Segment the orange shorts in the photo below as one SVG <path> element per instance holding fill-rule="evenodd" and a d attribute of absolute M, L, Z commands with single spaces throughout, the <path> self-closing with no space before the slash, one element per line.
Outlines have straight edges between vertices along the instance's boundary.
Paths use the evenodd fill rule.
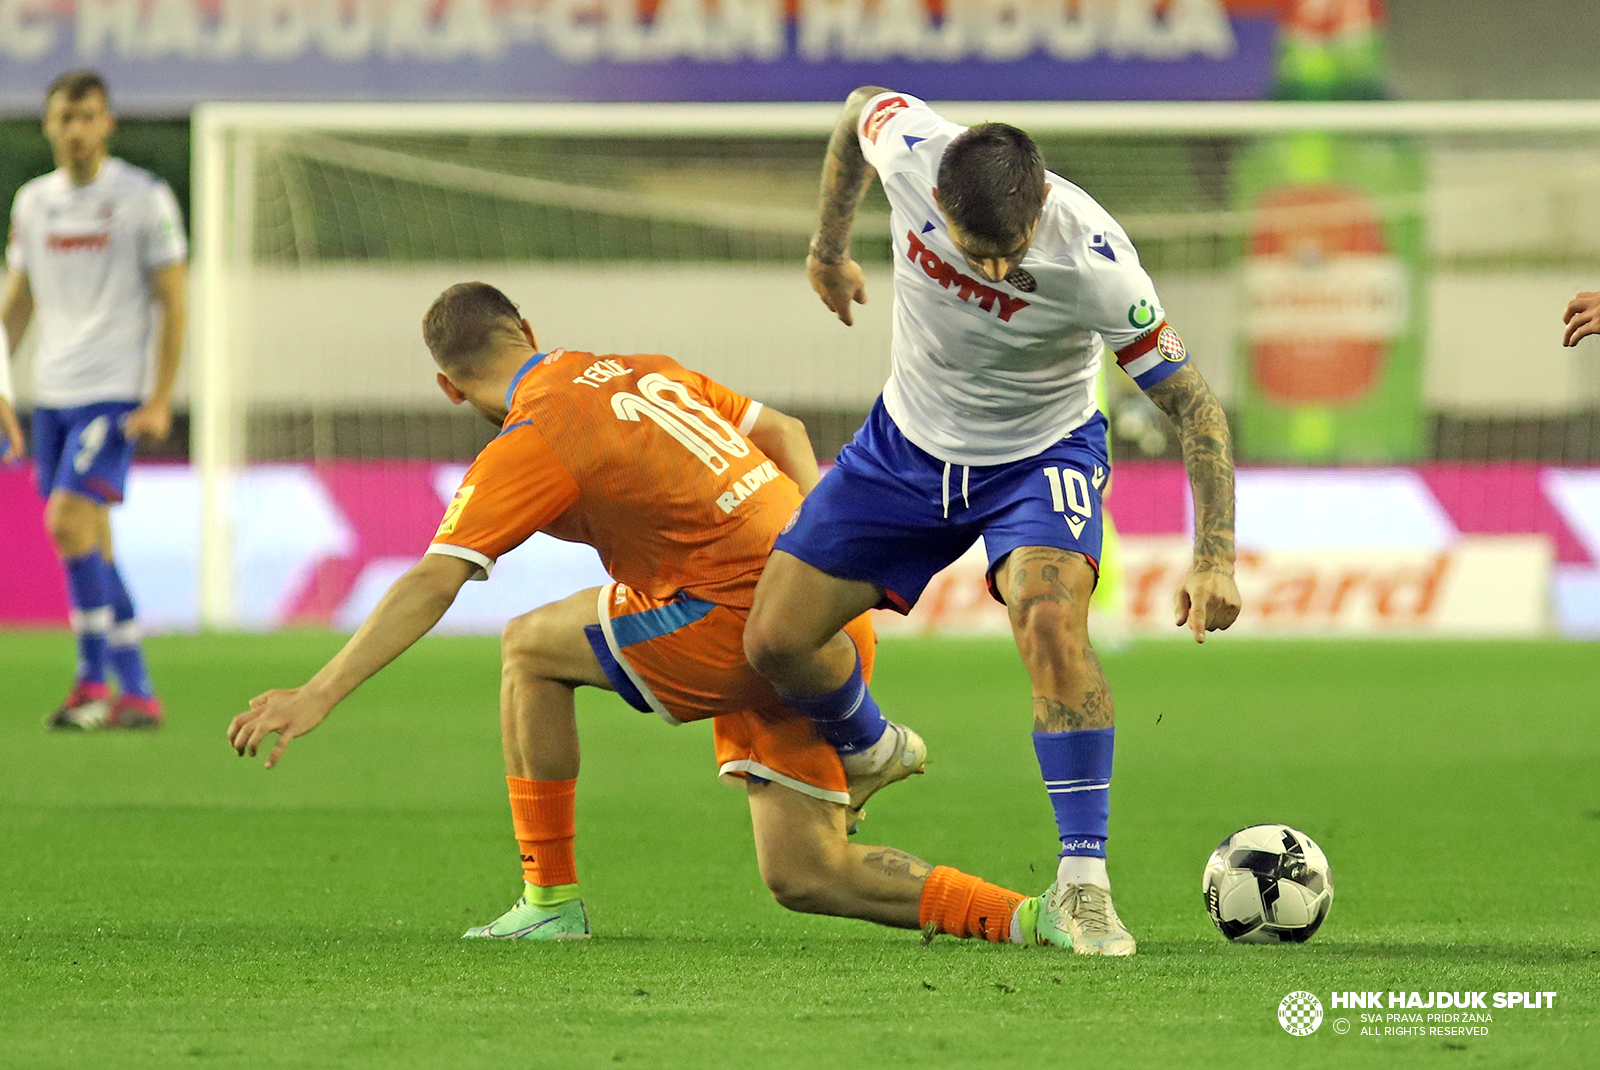
<path fill-rule="evenodd" d="M 653 598 L 618 582 L 599 589 L 599 628 L 588 631 L 591 644 L 615 690 L 637 710 L 656 713 L 672 724 L 713 718 L 713 737 L 720 775 L 731 782 L 750 777 L 775 782 L 818 799 L 848 804 L 848 785 L 837 753 L 817 732 L 810 720 L 790 711 L 745 659 L 742 635 L 748 612 L 679 595 L 669 601 Z M 864 676 L 870 681 L 876 640 L 869 618 L 864 614 L 845 628 L 860 652 Z"/>

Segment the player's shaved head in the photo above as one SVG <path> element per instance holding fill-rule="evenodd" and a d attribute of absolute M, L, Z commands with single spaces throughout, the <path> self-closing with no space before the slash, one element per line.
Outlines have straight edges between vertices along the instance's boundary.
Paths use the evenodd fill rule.
<path fill-rule="evenodd" d="M 435 361 L 445 373 L 453 378 L 473 378 L 480 374 L 496 352 L 506 345 L 526 342 L 521 331 L 522 316 L 517 306 L 497 288 L 483 282 L 469 282 L 451 286 L 433 302 L 423 319 L 424 340 Z"/>
<path fill-rule="evenodd" d="M 1010 250 L 1028 235 L 1043 206 L 1046 189 L 1044 164 L 1038 147 L 1024 131 L 1004 123 L 988 123 L 972 127 L 952 140 L 941 158 L 937 180 L 937 196 L 940 207 L 966 237 L 991 245 L 998 251 Z"/>

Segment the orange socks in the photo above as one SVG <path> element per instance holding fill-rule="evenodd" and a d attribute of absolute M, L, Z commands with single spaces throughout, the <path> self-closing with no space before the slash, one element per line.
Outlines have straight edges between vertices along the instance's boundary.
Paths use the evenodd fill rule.
<path fill-rule="evenodd" d="M 924 886 L 919 907 L 919 925 L 925 929 L 932 923 L 940 932 L 962 938 L 979 937 L 992 942 L 1008 942 L 1011 919 L 1017 908 L 1027 897 L 950 867 L 937 866 L 930 873 Z"/>
<path fill-rule="evenodd" d="M 518 839 L 526 884 L 547 887 L 576 884 L 577 880 L 573 846 L 575 834 L 575 779 L 556 781 L 539 781 L 507 776 L 515 835 Z"/>

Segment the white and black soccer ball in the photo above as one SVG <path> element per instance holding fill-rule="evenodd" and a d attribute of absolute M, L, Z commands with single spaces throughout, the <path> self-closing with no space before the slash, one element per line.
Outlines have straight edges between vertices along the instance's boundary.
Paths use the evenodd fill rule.
<path fill-rule="evenodd" d="M 1217 928 L 1231 941 L 1251 943 L 1298 943 L 1308 941 L 1328 916 L 1334 893 L 1329 863 L 1323 851 L 1306 834 L 1282 824 L 1258 824 L 1243 829 L 1226 838 L 1211 855 L 1204 870 L 1202 886 L 1206 908 Z"/>

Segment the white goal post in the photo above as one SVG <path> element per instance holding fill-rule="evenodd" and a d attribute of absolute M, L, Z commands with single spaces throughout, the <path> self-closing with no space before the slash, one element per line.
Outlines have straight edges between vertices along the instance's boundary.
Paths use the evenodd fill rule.
<path fill-rule="evenodd" d="M 571 228 L 592 225 L 618 263 L 653 265 L 652 285 L 722 258 L 733 275 L 750 274 L 738 265 L 790 258 L 802 246 L 815 211 L 788 178 L 772 180 L 786 196 L 739 198 L 703 166 L 678 184 L 608 185 L 606 155 L 574 178 L 558 158 L 576 138 L 591 148 L 598 141 L 713 143 L 726 173 L 763 163 L 766 144 L 809 139 L 812 183 L 840 106 L 836 104 L 202 104 L 193 115 L 193 196 L 192 449 L 203 487 L 201 609 L 207 627 L 238 624 L 231 495 L 239 468 L 260 458 L 249 427 L 273 370 L 252 366 L 258 336 L 300 316 L 297 293 L 282 280 L 327 256 L 379 278 L 400 265 L 513 263 L 517 233 L 544 226 L 552 235 L 543 260 L 558 263 L 563 242 L 585 243 Z M 1042 138 L 1091 139 L 1098 146 L 1166 138 L 1175 147 L 1231 139 L 1238 141 L 1304 133 L 1415 137 L 1443 147 L 1429 157 L 1426 188 L 1400 197 L 1401 209 L 1429 215 L 1435 261 L 1463 273 L 1580 271 L 1600 266 L 1600 102 L 1125 103 L 955 102 L 936 106 L 956 122 L 1008 121 Z M 1156 276 L 1203 310 L 1218 304 L 1204 277 L 1226 270 L 1224 262 L 1193 251 L 1198 240 L 1237 244 L 1249 214 L 1214 191 L 1192 203 L 1167 205 L 1158 197 L 1132 197 L 1133 209 L 1107 202 L 1138 242 L 1177 242 Z M 809 345 L 834 355 L 834 366 L 792 361 L 792 395 L 856 403 L 882 369 L 829 337 Z M 1495 212 L 1547 211 L 1539 237 L 1510 240 L 1490 232 Z M 571 218 L 514 221 L 502 245 L 492 244 L 502 219 L 500 205 L 563 207 Z M 397 316 L 414 326 L 421 308 L 348 308 L 349 317 Z M 373 221 L 407 239 L 363 242 L 359 229 Z M 546 146 L 533 164 L 513 159 L 517 138 Z M 288 152 L 315 170 L 303 173 L 269 164 Z M 1159 187 L 1165 174 L 1129 174 L 1125 183 Z M 475 245 L 455 243 L 452 227 L 481 230 Z M 858 235 L 883 222 L 869 207 Z M 1469 401 L 1487 390 L 1466 382 L 1459 391 Z M 438 205 L 425 204 L 417 189 L 440 190 Z M 345 185 L 329 194 L 325 175 L 336 171 Z M 407 199 L 419 201 L 415 215 L 395 216 Z M 333 231 L 343 244 L 335 254 L 323 249 Z M 285 368 L 315 355 L 284 353 Z M 1210 358 L 1232 363 L 1231 346 Z M 1101 190 L 1066 171 L 1104 202 Z M 726 251 L 742 241 L 760 252 Z"/>

